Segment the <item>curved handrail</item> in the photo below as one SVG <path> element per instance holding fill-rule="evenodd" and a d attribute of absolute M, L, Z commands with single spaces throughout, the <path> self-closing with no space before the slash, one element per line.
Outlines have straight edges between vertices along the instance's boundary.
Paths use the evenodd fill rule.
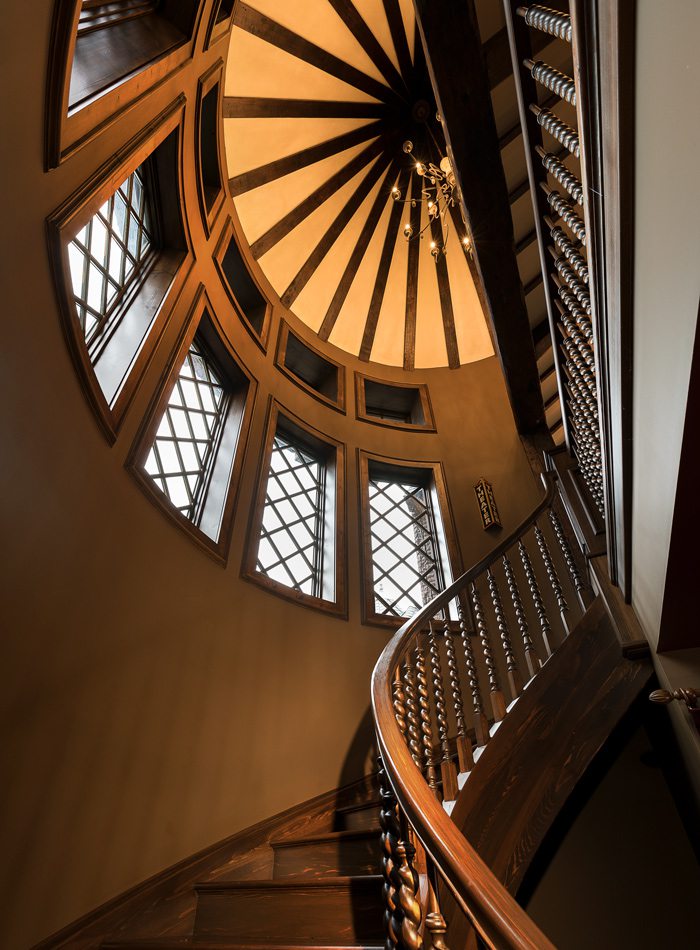
<path fill-rule="evenodd" d="M 555 476 L 550 472 L 541 476 L 546 489 L 544 497 L 526 519 L 493 550 L 405 623 L 389 642 L 379 658 L 372 675 L 371 695 L 379 749 L 386 772 L 396 797 L 410 824 L 461 908 L 487 943 L 497 950 L 555 950 L 555 948 L 498 880 L 449 817 L 426 783 L 407 746 L 396 719 L 392 691 L 392 674 L 411 640 L 437 612 L 451 601 L 517 542 L 551 504 L 555 495 Z"/>

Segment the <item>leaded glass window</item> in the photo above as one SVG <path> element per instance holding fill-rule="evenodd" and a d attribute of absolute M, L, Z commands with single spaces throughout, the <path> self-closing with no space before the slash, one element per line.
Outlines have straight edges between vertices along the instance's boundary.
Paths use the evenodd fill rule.
<path fill-rule="evenodd" d="M 201 516 L 209 481 L 220 440 L 229 403 L 229 396 L 218 370 L 196 340 L 191 345 L 180 370 L 159 425 L 154 442 L 144 467 L 155 483 L 184 517 L 197 525 Z"/>
<path fill-rule="evenodd" d="M 153 223 L 142 169 L 138 168 L 127 178 L 81 230 L 68 246 L 71 277 L 77 315 L 88 347 L 103 336 L 109 326 L 117 323 L 121 304 L 129 287 L 144 269 L 149 259 L 149 253 L 153 248 Z"/>
<path fill-rule="evenodd" d="M 443 580 L 437 543 L 434 518 L 429 487 L 375 478 L 369 478 L 369 515 L 371 540 L 374 607 L 376 613 L 407 617 L 412 615 L 442 590 Z"/>
<path fill-rule="evenodd" d="M 256 570 L 283 585 L 313 596 L 321 597 L 325 478 L 325 463 L 323 459 L 278 430 L 273 440 L 256 565 Z"/>

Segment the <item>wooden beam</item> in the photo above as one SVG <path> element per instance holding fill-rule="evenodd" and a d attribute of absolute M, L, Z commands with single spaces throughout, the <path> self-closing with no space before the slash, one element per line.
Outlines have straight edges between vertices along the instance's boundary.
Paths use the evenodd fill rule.
<path fill-rule="evenodd" d="M 436 262 L 436 271 L 448 362 L 449 368 L 458 368 L 460 364 L 459 350 L 457 341 L 447 262 L 445 255 L 441 254 Z M 431 221 L 431 236 L 438 246 L 443 246 L 443 232 L 441 220 L 438 216 Z M 463 253 L 461 246 L 459 253 Z"/>
<path fill-rule="evenodd" d="M 234 14 L 235 25 L 294 56 L 381 101 L 401 105 L 401 100 L 392 89 L 273 20 L 262 13 L 242 2 L 238 2 L 235 7 Z"/>
<path fill-rule="evenodd" d="M 387 205 L 391 185 L 396 179 L 399 167 L 398 159 L 395 159 L 389 169 L 370 210 L 359 237 L 353 249 L 349 260 L 332 298 L 319 331 L 319 336 L 323 341 L 328 340 L 371 239 L 377 227 L 382 214 Z"/>
<path fill-rule="evenodd" d="M 538 272 L 524 287 L 524 294 L 526 298 L 538 287 L 543 283 L 542 272 Z"/>
<path fill-rule="evenodd" d="M 420 255 L 420 240 L 419 235 L 421 224 L 421 186 L 416 175 L 412 175 L 411 182 L 411 199 L 417 199 L 415 206 L 411 206 L 409 222 L 413 231 L 414 239 L 409 242 L 406 282 L 405 320 L 404 331 L 404 369 L 413 369 L 415 365 L 415 354 L 417 311 L 417 301 Z"/>
<path fill-rule="evenodd" d="M 468 220 L 477 264 L 487 300 L 497 349 L 517 427 L 522 434 L 544 427 L 544 411 L 529 321 L 515 254 L 515 244 L 506 182 L 499 154 L 499 142 L 491 102 L 488 78 L 480 41 L 474 0 L 464 0 L 458 4 L 447 0 L 415 0 L 417 19 L 438 108 L 443 118 L 448 151 L 460 188 L 464 212 Z"/>
<path fill-rule="evenodd" d="M 225 96 L 223 100 L 223 118 L 384 118 L 390 113 L 386 104 L 379 102 L 358 102 L 348 101 L 245 97 Z"/>
<path fill-rule="evenodd" d="M 383 0 L 384 11 L 388 22 L 393 42 L 403 79 L 410 89 L 413 73 L 413 64 L 400 7 L 398 0 Z"/>
<path fill-rule="evenodd" d="M 537 240 L 537 233 L 536 229 L 532 229 L 529 233 L 524 236 L 516 245 L 516 254 L 519 254 Z"/>
<path fill-rule="evenodd" d="M 499 149 L 503 150 L 508 145 L 522 134 L 522 127 L 519 121 L 504 132 L 499 137 L 498 141 L 499 145 Z M 541 108 L 551 108 L 559 99 L 554 93 L 541 103 Z"/>
<path fill-rule="evenodd" d="M 382 136 L 373 141 L 362 151 L 317 188 L 306 198 L 252 244 L 251 249 L 256 260 L 268 251 L 320 205 L 324 202 L 387 147 L 388 137 Z"/>
<path fill-rule="evenodd" d="M 351 0 L 329 0 L 330 4 L 390 86 L 398 93 L 406 90 L 407 84 L 384 49 L 378 41 Z"/>
<path fill-rule="evenodd" d="M 509 203 L 512 205 L 529 191 L 529 180 L 527 176 L 522 181 L 509 192 Z"/>
<path fill-rule="evenodd" d="M 390 267 L 401 221 L 402 203 L 397 201 L 393 205 L 391 210 L 377 272 L 376 278 L 365 325 L 359 356 L 360 360 L 369 360 L 373 343 Z M 403 169 L 400 176 L 398 186 L 401 193 L 405 194 L 408 181 L 409 169 Z"/>
<path fill-rule="evenodd" d="M 330 156 L 341 152 L 378 135 L 386 128 L 385 123 L 380 120 L 352 130 L 258 167 L 237 175 L 229 180 L 229 185 L 232 196 L 235 197 L 262 185 L 278 179 L 295 171 L 320 161 Z"/>
<path fill-rule="evenodd" d="M 490 88 L 493 88 L 512 75 L 512 67 L 507 28 L 503 27 L 495 34 L 485 41 L 482 47 L 488 75 Z M 537 54 L 555 39 L 549 35 L 533 30 L 532 35 L 533 52 Z"/>
<path fill-rule="evenodd" d="M 290 307 L 330 249 L 364 201 L 391 160 L 385 152 L 373 164 L 319 241 L 287 288 L 281 299 L 285 306 Z"/>

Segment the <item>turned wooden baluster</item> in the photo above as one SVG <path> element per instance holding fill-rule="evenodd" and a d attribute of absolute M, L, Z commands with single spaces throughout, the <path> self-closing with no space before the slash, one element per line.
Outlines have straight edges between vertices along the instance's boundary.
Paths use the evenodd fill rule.
<path fill-rule="evenodd" d="M 440 770 L 442 782 L 442 794 L 444 800 L 454 801 L 457 796 L 458 789 L 456 768 L 450 754 L 449 744 L 447 712 L 438 642 L 433 622 L 430 620 L 428 639 L 432 680 L 439 740 L 441 749 L 441 754 Z"/>
<path fill-rule="evenodd" d="M 576 157 L 580 157 L 580 143 L 577 131 L 562 121 L 553 112 L 534 103 L 528 106 L 535 116 L 539 125 Z"/>
<path fill-rule="evenodd" d="M 408 745 L 405 699 L 404 687 L 402 682 L 400 669 L 397 665 L 394 675 L 392 686 L 392 695 L 395 717 L 404 740 Z"/>
<path fill-rule="evenodd" d="M 518 543 L 518 548 L 525 575 L 538 619 L 541 634 L 548 656 L 551 656 L 553 651 L 550 641 L 551 633 L 551 628 L 533 567 L 529 555 L 522 539 Z"/>
<path fill-rule="evenodd" d="M 575 83 L 572 78 L 542 61 L 534 61 L 528 58 L 523 61 L 525 68 L 529 70 L 534 80 L 545 88 L 555 93 L 558 97 L 576 107 L 576 92 Z"/>
<path fill-rule="evenodd" d="M 404 950 L 422 950 L 423 940 L 421 931 L 422 915 L 422 909 L 419 894 L 419 877 L 414 867 L 415 848 L 411 842 L 404 821 L 402 830 L 403 834 L 396 847 L 399 886 L 397 898 L 399 907 L 401 911 L 401 937 L 399 946 Z"/>
<path fill-rule="evenodd" d="M 436 762 L 434 753 L 427 678 L 425 654 L 418 641 L 415 651 L 416 687 L 418 702 L 423 755 L 425 762 L 425 775 L 428 785 L 434 793 L 438 796 Z"/>
<path fill-rule="evenodd" d="M 547 573 L 552 590 L 555 596 L 565 631 L 568 635 L 569 631 L 567 618 L 568 606 L 564 596 L 562 587 L 547 543 L 543 533 L 539 526 L 535 524 L 534 531 L 541 557 Z"/>
<path fill-rule="evenodd" d="M 530 678 L 534 677 L 543 664 L 537 650 L 530 636 L 526 614 L 511 562 L 505 554 L 502 560 L 507 583 L 511 597 L 524 649 L 526 663 Z"/>
<path fill-rule="evenodd" d="M 479 592 L 476 586 L 473 582 L 471 588 L 471 596 L 474 610 L 476 625 L 487 670 L 491 702 L 495 720 L 500 721 L 506 716 L 506 706 L 504 696 L 499 683 L 497 670 L 493 655 L 490 639 Z"/>
<path fill-rule="evenodd" d="M 545 169 L 562 185 L 577 204 L 582 205 L 584 196 L 582 183 L 580 181 L 555 154 L 546 151 L 541 145 L 537 145 L 534 150 L 540 158 Z"/>
<path fill-rule="evenodd" d="M 555 189 L 550 188 L 545 182 L 540 182 L 540 186 L 546 195 L 548 203 L 552 207 L 580 241 L 585 245 L 586 243 L 586 233 L 585 224 L 583 220 L 576 212 L 571 202 L 565 198 Z"/>
<path fill-rule="evenodd" d="M 398 947 L 401 936 L 401 920 L 402 916 L 398 901 L 398 893 L 401 883 L 398 873 L 400 858 L 398 847 L 400 840 L 400 824 L 398 803 L 387 777 L 381 756 L 378 756 L 378 779 L 380 794 L 380 815 L 383 885 L 385 931 L 386 935 L 385 950 L 393 950 Z"/>
<path fill-rule="evenodd" d="M 529 6 L 522 6 L 517 8 L 516 13 L 524 18 L 528 26 L 563 40 L 570 43 L 572 38 L 572 26 L 570 16 L 540 5 L 533 4 Z"/>
<path fill-rule="evenodd" d="M 590 599 L 590 586 L 582 578 L 575 560 L 573 552 L 563 526 L 553 507 L 549 512 L 549 517 L 558 543 L 563 556 L 571 579 L 582 607 L 585 610 Z"/>
<path fill-rule="evenodd" d="M 428 856 L 428 897 L 427 906 L 428 912 L 425 919 L 425 927 L 430 935 L 433 950 L 449 950 L 445 939 L 447 932 L 447 924 L 441 910 L 439 902 L 439 886 L 437 872 L 430 858 Z"/>
<path fill-rule="evenodd" d="M 487 718 L 484 711 L 476 662 L 471 640 L 471 633 L 465 618 L 464 608 L 460 600 L 458 600 L 458 611 L 460 631 L 460 637 L 462 644 L 469 687 L 472 699 L 473 714 L 476 742 L 478 746 L 484 746 L 488 741 L 490 737 Z"/>
<path fill-rule="evenodd" d="M 458 760 L 458 767 L 460 772 L 469 772 L 474 765 L 472 744 L 467 734 L 464 716 L 463 701 L 461 686 L 455 650 L 454 639 L 451 632 L 449 620 L 445 619 L 443 623 L 443 630 L 448 670 L 457 730 L 456 745 Z"/>
<path fill-rule="evenodd" d="M 414 761 L 418 768 L 423 772 L 422 743 L 419 711 L 410 650 L 405 658 L 403 674 L 403 681 L 405 689 L 405 699 L 408 746 Z"/>
<path fill-rule="evenodd" d="M 501 599 L 496 579 L 490 568 L 487 572 L 487 580 L 495 615 L 497 625 L 505 657 L 507 672 L 512 698 L 516 698 L 522 690 L 522 681 L 513 649 L 510 634 Z"/>

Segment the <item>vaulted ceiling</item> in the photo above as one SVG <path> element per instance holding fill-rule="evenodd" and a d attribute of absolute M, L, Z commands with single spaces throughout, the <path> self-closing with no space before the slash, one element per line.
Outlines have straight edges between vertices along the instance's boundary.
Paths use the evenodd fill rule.
<path fill-rule="evenodd" d="M 293 4 L 256 0 L 253 5 L 237 3 L 226 76 L 224 126 L 230 186 L 244 235 L 262 271 L 284 303 L 321 338 L 360 358 L 407 368 L 455 366 L 494 354 L 478 289 L 474 263 L 464 247 L 465 227 L 456 205 L 441 222 L 429 223 L 425 201 L 412 208 L 410 199 L 421 198 L 421 180 L 415 173 L 416 158 L 437 163 L 446 148 L 416 27 L 411 0 L 306 0 Z M 447 253 L 435 262 L 429 245 L 446 241 Z M 415 237 L 407 242 L 403 229 L 410 222 Z M 402 150 L 406 139 L 414 143 L 413 156 Z M 392 201 L 392 187 L 398 187 L 402 200 Z"/>

